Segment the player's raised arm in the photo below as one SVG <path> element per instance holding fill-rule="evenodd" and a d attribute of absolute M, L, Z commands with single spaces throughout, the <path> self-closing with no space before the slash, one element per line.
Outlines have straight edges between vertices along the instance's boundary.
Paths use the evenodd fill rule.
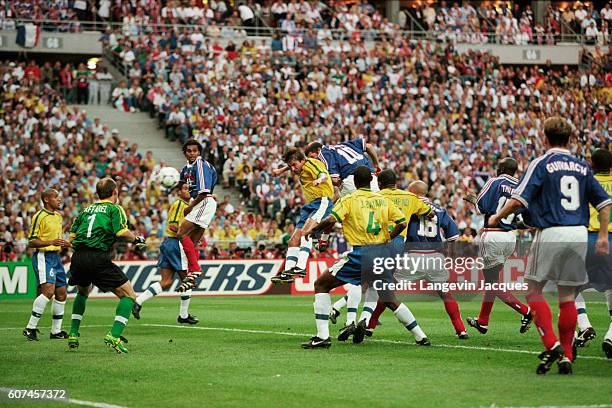
<path fill-rule="evenodd" d="M 280 167 L 271 171 L 271 175 L 274 177 L 277 177 L 281 175 L 290 170 L 290 166 L 286 165 L 281 167 Z"/>
<path fill-rule="evenodd" d="M 371 143 L 365 143 L 365 152 L 367 153 L 371 160 L 374 167 L 378 170 L 379 170 L 379 162 L 376 151 Z"/>

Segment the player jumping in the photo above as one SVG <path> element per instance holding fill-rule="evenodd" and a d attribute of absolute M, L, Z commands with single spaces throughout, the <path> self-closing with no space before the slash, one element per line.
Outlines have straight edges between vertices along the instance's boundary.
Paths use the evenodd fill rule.
<path fill-rule="evenodd" d="M 357 190 L 353 193 L 341 198 L 334 206 L 330 216 L 325 219 L 311 231 L 304 229 L 303 234 L 307 237 L 310 233 L 321 231 L 338 222 L 342 223 L 347 239 L 352 247 L 352 251 L 346 254 L 321 275 L 314 284 L 315 290 L 314 308 L 317 333 L 308 342 L 301 344 L 304 349 L 329 348 L 331 344 L 328 322 L 332 304 L 329 292 L 336 287 L 349 283 L 361 285 L 362 251 L 364 246 L 387 243 L 401 233 L 406 226 L 405 218 L 399 209 L 379 194 L 370 191 L 369 186 L 372 179 L 371 171 L 368 167 L 362 166 L 357 168 L 354 174 L 354 180 Z M 387 294 L 387 306 L 391 308 L 400 322 L 413 333 L 419 345 L 430 345 L 429 341 L 407 306 L 399 303 L 392 292 Z M 366 320 L 362 320 L 356 328 L 353 339 L 356 344 L 362 341 L 366 331 Z M 395 223 L 395 228 L 389 233 L 388 225 Z"/>
<path fill-rule="evenodd" d="M 474 204 L 478 213 L 485 216 L 485 227 L 480 230 L 480 255 L 484 264 L 483 275 L 486 283 L 497 283 L 502 272 L 506 261 L 514 252 L 516 242 L 517 214 L 511 214 L 506 218 L 501 220 L 498 227 L 487 227 L 489 218 L 502 208 L 518 185 L 518 181 L 515 177 L 518 167 L 517 162 L 511 158 L 505 158 L 499 162 L 497 176 L 489 179 L 477 197 L 469 196 L 465 200 Z M 499 297 L 502 301 L 521 315 L 520 333 L 525 333 L 531 325 L 532 315 L 528 306 L 524 304 L 512 293 L 504 290 L 495 290 L 491 289 L 485 291 L 482 302 L 479 317 L 467 317 L 468 324 L 476 329 L 482 334 L 487 333 L 490 314 L 496 297 Z"/>
<path fill-rule="evenodd" d="M 127 353 L 126 340 L 121 335 L 129 319 L 136 295 L 125 273 L 112 261 L 111 248 L 118 237 L 138 245 L 144 245 L 146 239 L 136 235 L 128 229 L 126 214 L 122 207 L 116 204 L 118 196 L 117 184 L 110 178 L 104 178 L 96 184 L 96 192 L 100 200 L 85 208 L 77 217 L 73 223 L 70 232 L 72 245 L 75 250 L 71 259 L 69 284 L 78 287 L 72 310 L 72 321 L 68 341 L 69 348 L 74 349 L 79 347 L 79 329 L 85 310 L 87 299 L 93 284 L 103 292 L 112 291 L 120 300 L 116 309 L 116 315 L 111 329 L 104 339 L 105 343 L 119 353 Z"/>
<path fill-rule="evenodd" d="M 181 169 L 181 180 L 188 183 L 191 201 L 184 211 L 185 218 L 179 225 L 176 237 L 182 244 L 188 263 L 188 272 L 181 285 L 177 288 L 177 292 L 184 292 L 195 287 L 197 277 L 202 274 L 198 261 L 199 257 L 196 245 L 200 240 L 205 230 L 210 224 L 216 212 L 217 203 L 212 194 L 217 181 L 217 173 L 214 167 L 201 157 L 203 146 L 196 139 L 188 139 L 183 146 L 183 151 L 188 163 Z"/>
<path fill-rule="evenodd" d="M 312 248 L 312 238 L 306 239 L 302 234 L 302 229 L 311 229 L 330 213 L 332 206 L 332 200 L 334 192 L 331 178 L 324 164 L 319 160 L 305 157 L 301 151 L 295 148 L 290 148 L 283 157 L 287 167 L 272 172 L 276 175 L 288 168 L 299 177 L 300 184 L 307 203 L 301 208 L 300 219 L 293 234 L 289 240 L 284 271 L 272 278 L 272 283 L 290 283 L 294 281 L 294 276 L 301 277 L 306 276 L 306 264 Z"/>
<path fill-rule="evenodd" d="M 161 274 L 161 281 L 154 283 L 138 296 L 132 308 L 132 314 L 137 320 L 140 319 L 140 312 L 144 302 L 158 295 L 164 290 L 169 289 L 172 284 L 174 274 L 177 273 L 182 280 L 187 276 L 186 272 L 187 268 L 185 253 L 180 242 L 176 237 L 176 233 L 180 224 L 184 218 L 184 210 L 189 206 L 188 202 L 190 198 L 189 185 L 181 180 L 175 188 L 177 192 L 178 197 L 169 209 L 166 231 L 166 237 L 160 247 L 160 255 L 157 266 Z M 184 323 L 193 325 L 199 322 L 196 316 L 189 314 L 189 305 L 191 298 L 191 289 L 190 289 L 181 294 L 179 315 L 177 319 L 178 323 Z"/>
<path fill-rule="evenodd" d="M 63 218 L 57 211 L 61 205 L 62 201 L 58 192 L 53 189 L 47 189 L 42 192 L 41 199 L 44 207 L 34 215 L 28 237 L 28 246 L 35 249 L 32 258 L 32 265 L 37 281 L 38 295 L 34 301 L 31 316 L 26 327 L 23 331 L 23 335 L 30 341 L 37 341 L 39 331 L 37 327 L 38 322 L 51 298 L 55 296 L 52 306 L 52 323 L 50 339 L 64 339 L 68 337 L 67 333 L 61 329 L 67 293 L 66 288 L 67 282 L 66 275 L 59 252 L 62 248 L 69 247 L 70 243 L 62 238 L 63 234 L 62 224 Z"/>
<path fill-rule="evenodd" d="M 537 229 L 531 246 L 525 278 L 528 283 L 527 300 L 533 312 L 535 322 L 546 350 L 538 356 L 541 361 L 536 370 L 536 374 L 544 374 L 549 371 L 553 363 L 558 360 L 559 374 L 571 374 L 573 357 L 572 345 L 577 318 L 575 299 L 576 287 L 583 285 L 587 282 L 586 270 L 584 266 L 588 241 L 589 203 L 599 212 L 600 229 L 595 244 L 596 254 L 609 254 L 608 230 L 612 200 L 595 178 L 587 163 L 573 156 L 567 148 L 572 131 L 571 125 L 562 117 L 550 117 L 544 123 L 544 132 L 550 149 L 531 163 L 511 198 L 498 213 L 489 217 L 489 226 L 494 227 L 522 207 L 527 207 L 530 217 L 530 223 Z M 557 285 L 559 300 L 558 339 L 553 329 L 551 310 L 542 292 L 545 285 L 550 280 Z"/>

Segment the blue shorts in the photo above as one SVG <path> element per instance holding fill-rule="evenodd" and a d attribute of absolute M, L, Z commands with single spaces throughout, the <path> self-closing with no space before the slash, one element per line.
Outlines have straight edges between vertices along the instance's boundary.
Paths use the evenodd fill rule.
<path fill-rule="evenodd" d="M 612 288 L 612 255 L 610 254 L 602 256 L 595 253 L 595 244 L 599 233 L 593 232 L 588 232 L 588 247 L 586 259 L 586 263 L 588 279 L 588 286 L 602 292 Z M 608 240 L 612 248 L 612 234 L 608 233 Z"/>
<path fill-rule="evenodd" d="M 348 283 L 355 285 L 361 285 L 362 271 L 361 252 L 363 247 L 353 247 L 352 251 L 343 254 L 341 258 L 329 267 L 329 272 L 339 280 Z"/>
<path fill-rule="evenodd" d="M 157 266 L 160 269 L 169 269 L 175 271 L 183 271 L 188 270 L 187 257 L 179 240 L 175 238 L 166 238 L 160 246 L 160 254 Z"/>
<path fill-rule="evenodd" d="M 315 200 L 303 206 L 300 212 L 300 219 L 296 227 L 299 228 L 303 228 L 307 220 L 311 218 L 319 223 L 326 217 L 330 214 L 333 206 L 331 199 L 326 197 L 322 197 Z"/>
<path fill-rule="evenodd" d="M 59 254 L 58 252 L 51 252 L 35 251 L 32 258 L 32 263 L 38 285 L 46 283 L 54 284 L 56 287 L 67 286 L 67 276 Z"/>

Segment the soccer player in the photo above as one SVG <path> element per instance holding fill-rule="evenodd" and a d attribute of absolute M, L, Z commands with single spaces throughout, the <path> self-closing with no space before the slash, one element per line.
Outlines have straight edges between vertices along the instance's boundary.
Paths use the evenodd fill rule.
<path fill-rule="evenodd" d="M 58 192 L 53 189 L 47 189 L 42 192 L 41 198 L 43 203 L 43 208 L 34 215 L 28 237 L 28 246 L 35 249 L 32 259 L 32 264 L 38 287 L 38 295 L 34 301 L 31 316 L 22 334 L 30 341 L 37 341 L 39 331 L 37 327 L 39 320 L 51 298 L 55 296 L 52 306 L 52 325 L 50 339 L 64 339 L 68 337 L 67 333 L 61 329 L 67 293 L 66 288 L 66 275 L 59 252 L 62 248 L 69 247 L 70 243 L 62 238 L 63 234 L 62 224 L 63 218 L 57 211 L 61 207 L 62 200 Z"/>
<path fill-rule="evenodd" d="M 111 291 L 120 299 L 116 309 L 115 319 L 111 329 L 105 337 L 104 342 L 119 353 L 127 353 L 126 341 L 121 335 L 129 319 L 136 295 L 127 277 L 121 269 L 112 262 L 111 248 L 118 238 L 126 240 L 138 245 L 144 245 L 146 239 L 136 235 L 128 229 L 126 214 L 121 206 L 117 204 L 118 190 L 116 182 L 110 178 L 103 178 L 96 185 L 96 190 L 99 200 L 81 211 L 70 228 L 71 241 L 74 251 L 71 259 L 69 284 L 77 287 L 77 294 L 74 300 L 71 326 L 68 341 L 69 348 L 74 349 L 79 347 L 79 330 L 92 284 L 104 292 Z"/>
<path fill-rule="evenodd" d="M 580 289 L 581 291 L 591 287 L 605 293 L 608 308 L 612 319 L 612 259 L 611 255 L 603 256 L 595 253 L 595 246 L 600 228 L 597 211 L 591 205 L 590 210 L 590 218 L 588 230 L 588 240 L 589 244 L 587 252 L 586 265 L 589 283 Z M 612 152 L 601 148 L 595 150 L 591 157 L 592 167 L 595 177 L 612 199 Z M 575 347 L 584 347 L 587 342 L 595 338 L 596 334 L 589 320 L 586 309 L 586 305 L 583 296 L 579 294 L 576 300 L 578 327 L 579 331 L 574 341 Z M 602 349 L 608 358 L 612 358 L 612 321 L 602 343 Z M 608 241 L 612 244 L 612 222 L 608 226 Z"/>
<path fill-rule="evenodd" d="M 459 239 L 459 231 L 457 226 L 446 210 L 425 199 L 428 189 L 426 184 L 421 181 L 414 181 L 409 185 L 408 192 L 433 211 L 433 215 L 414 213 L 410 215 L 406 236 L 406 242 L 413 243 L 414 256 L 420 256 L 434 259 L 443 256 L 437 251 L 443 241 L 451 242 Z M 469 338 L 462 320 L 458 304 L 452 293 L 448 292 L 437 291 L 438 296 L 443 300 L 445 309 L 450 319 L 458 339 L 465 340 Z M 420 270 L 412 271 L 408 275 L 397 272 L 398 279 L 417 280 L 423 279 L 432 282 L 446 282 L 448 278 L 448 271 L 433 267 Z M 379 302 L 369 322 L 367 335 L 371 335 L 377 324 L 379 316 L 385 310 L 385 305 Z M 379 177 L 379 184 L 381 184 L 381 192 L 385 191 L 381 183 L 381 179 L 386 183 L 385 187 L 395 185 L 395 180 L 388 180 L 382 172 Z"/>
<path fill-rule="evenodd" d="M 160 270 L 162 278 L 160 282 L 156 282 L 151 285 L 142 293 L 137 297 L 132 308 L 132 314 L 137 320 L 140 319 L 140 312 L 144 302 L 158 295 L 164 290 L 169 289 L 172 284 L 174 274 L 177 273 L 181 279 L 185 278 L 187 269 L 185 253 L 180 242 L 176 237 L 178 227 L 184 219 L 184 210 L 187 208 L 190 197 L 189 185 L 181 180 L 175 188 L 177 192 L 178 198 L 174 201 L 169 210 L 166 231 L 166 237 L 160 247 L 160 255 L 157 266 Z M 178 323 L 194 325 L 199 322 L 196 316 L 189 314 L 189 305 L 191 298 L 191 288 L 180 295 L 180 304 L 179 315 L 177 319 Z"/>
<path fill-rule="evenodd" d="M 509 158 L 505 158 L 498 163 L 497 176 L 489 179 L 477 197 L 469 196 L 465 200 L 475 205 L 477 212 L 485 216 L 485 226 L 480 232 L 480 255 L 484 264 L 483 275 L 486 283 L 497 283 L 502 272 L 507 258 L 514 253 L 516 242 L 517 219 L 519 214 L 511 214 L 506 218 L 500 221 L 498 227 L 487 227 L 488 219 L 497 212 L 510 198 L 519 182 L 515 177 L 518 167 L 516 160 Z M 520 333 L 525 333 L 531 325 L 532 315 L 528 306 L 524 304 L 511 292 L 490 289 L 492 290 L 485 290 L 479 316 L 467 318 L 468 324 L 476 329 L 482 334 L 487 333 L 490 314 L 496 297 L 499 297 L 502 301 L 521 315 Z"/>
<path fill-rule="evenodd" d="M 314 308 L 317 334 L 301 346 L 306 349 L 321 348 L 329 348 L 331 344 L 328 321 L 331 310 L 331 300 L 329 292 L 334 288 L 349 283 L 361 285 L 361 261 L 363 246 L 383 244 L 398 236 L 406 226 L 405 218 L 399 209 L 379 194 L 373 192 L 368 188 L 372 179 L 371 170 L 365 166 L 361 166 L 356 169 L 354 176 L 356 191 L 342 198 L 335 204 L 330 216 L 325 219 L 310 231 L 305 229 L 302 233 L 306 236 L 312 233 L 324 230 L 337 222 L 341 222 L 347 239 L 353 248 L 351 252 L 345 255 L 321 275 L 314 284 L 315 290 Z M 391 308 L 400 322 L 412 332 L 419 345 L 430 345 L 429 341 L 407 306 L 399 302 L 391 291 L 388 298 L 387 306 Z M 366 328 L 366 319 L 360 321 L 354 333 L 353 342 L 358 343 L 363 341 Z M 389 233 L 388 225 L 395 223 L 395 228 Z"/>
<path fill-rule="evenodd" d="M 375 174 L 380 171 L 378 157 L 372 144 L 366 143 L 365 139 L 355 139 L 335 145 L 323 145 L 319 142 L 311 142 L 306 149 L 306 156 L 313 158 L 319 158 L 326 166 L 332 178 L 333 184 L 340 187 L 340 198 L 356 191 L 353 174 L 359 166 L 367 166 L 371 171 L 373 176 L 370 186 L 370 190 L 376 193 L 379 189 Z M 351 284 L 346 285 L 347 294 L 333 304 L 334 315 L 330 316 L 335 325 L 336 318 L 335 314 L 339 315 L 339 311 L 342 307 L 347 306 L 347 313 L 356 313 L 359 304 L 361 299 L 362 289 Z M 327 248 L 329 231 L 322 231 L 317 247 L 320 251 Z"/>
<path fill-rule="evenodd" d="M 588 241 L 589 203 L 599 212 L 600 229 L 595 244 L 596 254 L 609 254 L 608 230 L 612 200 L 595 178 L 587 163 L 573 156 L 567 148 L 572 131 L 571 125 L 562 117 L 551 117 L 544 121 L 544 130 L 549 150 L 531 163 L 511 198 L 498 213 L 489 217 L 489 226 L 494 227 L 522 207 L 527 208 L 530 216 L 530 224 L 537 228 L 531 248 L 525 278 L 528 284 L 527 299 L 546 350 L 539 355 L 540 362 L 535 373 L 544 374 L 549 371 L 553 363 L 558 360 L 559 374 L 571 374 L 573 357 L 572 345 L 577 318 L 575 299 L 576 288 L 588 282 L 584 265 Z M 559 300 L 558 339 L 553 329 L 551 310 L 542 293 L 543 287 L 550 280 L 557 285 Z"/>
<path fill-rule="evenodd" d="M 284 154 L 284 161 L 294 174 L 298 174 L 301 187 L 307 203 L 301 209 L 299 221 L 294 232 L 288 242 L 288 247 L 284 271 L 271 279 L 273 283 L 290 283 L 294 281 L 294 276 L 302 277 L 306 276 L 306 264 L 312 248 L 312 238 L 307 239 L 302 236 L 302 228 L 310 229 L 317 224 L 331 212 L 334 191 L 331 178 L 324 164 L 319 160 L 305 157 L 303 153 L 297 148 L 291 148 Z"/>
<path fill-rule="evenodd" d="M 217 181 L 217 173 L 214 167 L 201 157 L 203 146 L 196 139 L 188 139 L 183 146 L 183 151 L 188 163 L 181 169 L 181 179 L 188 184 L 191 200 L 184 212 L 185 216 L 179 227 L 175 237 L 181 242 L 188 261 L 188 272 L 181 285 L 177 288 L 177 292 L 184 292 L 195 287 L 196 279 L 202 273 L 198 261 L 199 257 L 196 245 L 201 238 L 206 228 L 208 228 L 216 212 L 217 203 L 212 194 Z"/>

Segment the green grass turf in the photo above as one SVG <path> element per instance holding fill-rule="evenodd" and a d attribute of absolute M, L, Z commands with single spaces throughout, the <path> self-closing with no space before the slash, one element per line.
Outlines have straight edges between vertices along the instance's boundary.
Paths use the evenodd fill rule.
<path fill-rule="evenodd" d="M 131 320 L 124 334 L 129 340 L 130 355 L 118 355 L 104 346 L 102 340 L 113 319 L 116 299 L 93 299 L 89 301 L 81 330 L 81 347 L 76 351 L 69 351 L 64 340 L 49 340 L 49 309 L 41 321 L 42 341 L 29 343 L 20 333 L 30 314 L 31 302 L 24 300 L 3 300 L 0 309 L 0 388 L 66 389 L 71 398 L 133 407 L 228 406 L 326 406 L 469 407 L 610 404 L 612 392 L 612 361 L 602 359 L 601 342 L 609 323 L 607 308 L 600 295 L 589 309 L 591 320 L 598 332 L 596 339 L 579 353 L 594 358 L 577 360 L 572 377 L 558 376 L 555 366 L 546 376 L 535 376 L 536 354 L 542 347 L 534 327 L 525 335 L 518 334 L 519 318 L 516 313 L 498 301 L 492 313 L 489 333 L 483 336 L 470 329 L 471 340 L 457 340 L 440 301 L 415 301 L 409 305 L 435 346 L 427 348 L 414 346 L 412 337 L 387 310 L 374 337 L 359 345 L 334 342 L 330 350 L 302 350 L 298 345 L 314 332 L 312 297 L 261 296 L 257 297 L 194 297 L 190 309 L 202 320 L 196 327 L 177 327 L 178 298 L 158 298 L 145 303 L 140 321 Z M 0 406 L 67 406 L 62 404 L 26 401 L 9 403 L 0 396 Z M 462 317 L 477 315 L 478 301 L 460 301 Z M 71 305 L 69 300 L 64 328 L 68 328 Z M 491 350 L 446 347 L 442 345 L 486 348 Z M 495 348 L 530 352 L 534 354 L 499 351 Z M 330 327 L 334 336 L 341 325 Z"/>

